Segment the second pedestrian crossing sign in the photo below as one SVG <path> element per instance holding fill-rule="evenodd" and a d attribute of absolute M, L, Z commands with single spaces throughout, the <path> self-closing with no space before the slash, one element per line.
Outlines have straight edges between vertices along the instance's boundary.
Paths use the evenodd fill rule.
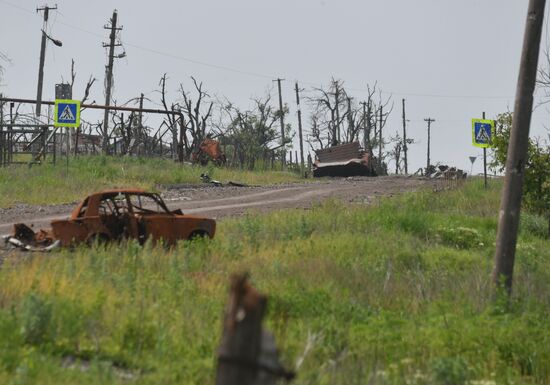
<path fill-rule="evenodd" d="M 54 125 L 57 127 L 78 127 L 80 124 L 80 101 L 73 100 L 55 99 L 54 120 Z"/>
<path fill-rule="evenodd" d="M 495 132 L 495 125 L 493 120 L 477 119 L 472 119 L 472 144 L 477 147 L 488 148 L 492 147 L 492 144 Z"/>

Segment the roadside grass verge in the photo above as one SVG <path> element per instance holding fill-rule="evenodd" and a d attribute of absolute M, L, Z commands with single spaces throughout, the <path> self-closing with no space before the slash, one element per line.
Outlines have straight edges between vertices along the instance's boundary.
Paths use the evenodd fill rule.
<path fill-rule="evenodd" d="M 267 327 L 273 329 L 285 363 L 299 372 L 295 384 L 479 384 L 550 384 L 550 242 L 537 231 L 537 219 L 526 215 L 521 225 L 512 303 L 505 303 L 497 292 L 494 301 L 490 282 L 500 187 L 497 183 L 485 192 L 482 183 L 472 182 L 455 191 L 437 193 L 421 192 L 377 200 L 371 207 L 328 202 L 308 210 L 287 210 L 220 221 L 216 240 L 182 243 L 172 250 L 146 245 L 143 249 L 134 243 L 44 255 L 26 255 L 23 260 L 6 260 L 0 272 L 0 383 L 11 384 L 123 384 L 213 384 L 216 349 L 219 343 L 222 311 L 227 295 L 228 278 L 232 272 L 249 271 L 255 285 L 269 296 Z"/>
<path fill-rule="evenodd" d="M 57 165 L 47 164 L 30 168 L 26 166 L 16 166 L 0 169 L 0 207 L 8 207 L 18 203 L 35 204 L 49 204 L 68 203 L 81 199 L 85 195 L 105 188 L 130 187 L 153 189 L 158 185 L 181 184 L 201 184 L 200 174 L 207 173 L 211 178 L 226 182 L 231 181 L 255 185 L 276 184 L 302 181 L 298 174 L 292 172 L 270 171 L 245 171 L 236 169 L 183 165 L 170 160 L 153 158 L 90 156 L 80 156 L 70 159 L 68 175 L 66 169 L 65 159 L 58 159 Z"/>

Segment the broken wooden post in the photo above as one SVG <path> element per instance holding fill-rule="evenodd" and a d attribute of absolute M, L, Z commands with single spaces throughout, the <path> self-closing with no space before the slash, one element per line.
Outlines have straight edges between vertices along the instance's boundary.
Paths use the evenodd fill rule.
<path fill-rule="evenodd" d="M 249 284 L 247 274 L 233 275 L 231 279 L 230 294 L 224 316 L 223 333 L 218 353 L 218 364 L 216 378 L 216 385 L 267 385 L 274 384 L 281 378 L 289 381 L 294 377 L 294 373 L 285 370 L 279 360 L 273 335 L 262 328 L 262 320 L 264 316 L 267 302 L 267 298 Z"/>

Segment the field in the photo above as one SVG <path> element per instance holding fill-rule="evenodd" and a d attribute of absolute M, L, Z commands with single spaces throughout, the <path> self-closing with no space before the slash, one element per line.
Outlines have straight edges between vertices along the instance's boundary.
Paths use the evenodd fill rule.
<path fill-rule="evenodd" d="M 490 285 L 500 188 L 495 182 L 487 192 L 476 180 L 457 190 L 437 193 L 426 191 L 379 199 L 370 206 L 329 201 L 308 210 L 284 210 L 220 221 L 217 239 L 180 244 L 176 249 L 129 244 L 43 255 L 9 256 L 0 270 L 0 384 L 208 384 L 214 381 L 216 349 L 220 338 L 222 313 L 231 272 L 250 271 L 254 285 L 269 296 L 267 327 L 273 331 L 287 367 L 297 370 L 296 384 L 478 384 L 549 384 L 550 380 L 550 243 L 546 238 L 545 219 L 526 214 L 522 218 L 515 275 L 514 298 L 509 304 Z"/>
<path fill-rule="evenodd" d="M 107 188 L 124 187 L 134 187 L 153 189 L 160 185 L 181 184 L 201 184 L 200 174 L 205 173 L 212 178 L 226 183 L 230 181 L 258 185 L 294 182 L 301 180 L 299 175 L 292 172 L 270 171 L 242 171 L 234 169 L 184 165 L 168 160 L 155 158 L 116 157 L 96 156 L 81 156 L 70 159 L 68 173 L 66 168 L 65 159 L 58 159 L 57 165 L 48 164 L 29 168 L 27 166 L 0 168 L 0 207 L 8 207 L 18 203 L 33 204 L 56 204 L 73 202 L 92 192 Z"/>

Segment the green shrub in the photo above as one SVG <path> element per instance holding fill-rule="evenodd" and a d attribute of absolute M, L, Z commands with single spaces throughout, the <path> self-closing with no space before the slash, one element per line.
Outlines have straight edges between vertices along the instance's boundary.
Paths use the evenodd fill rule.
<path fill-rule="evenodd" d="M 21 332 L 25 342 L 29 344 L 37 345 L 47 342 L 51 339 L 51 331 L 52 309 L 51 303 L 37 293 L 31 293 L 23 299 L 21 313 Z"/>
<path fill-rule="evenodd" d="M 430 365 L 434 383 L 438 385 L 466 385 L 469 378 L 469 371 L 467 363 L 462 357 L 446 357 L 444 358 L 437 358 L 433 360 Z"/>
<path fill-rule="evenodd" d="M 437 230 L 436 234 L 439 239 L 443 242 L 451 246 L 455 247 L 459 249 L 467 249 L 477 247 L 484 246 L 483 238 L 478 230 L 470 228 L 464 227 L 442 227 Z"/>

